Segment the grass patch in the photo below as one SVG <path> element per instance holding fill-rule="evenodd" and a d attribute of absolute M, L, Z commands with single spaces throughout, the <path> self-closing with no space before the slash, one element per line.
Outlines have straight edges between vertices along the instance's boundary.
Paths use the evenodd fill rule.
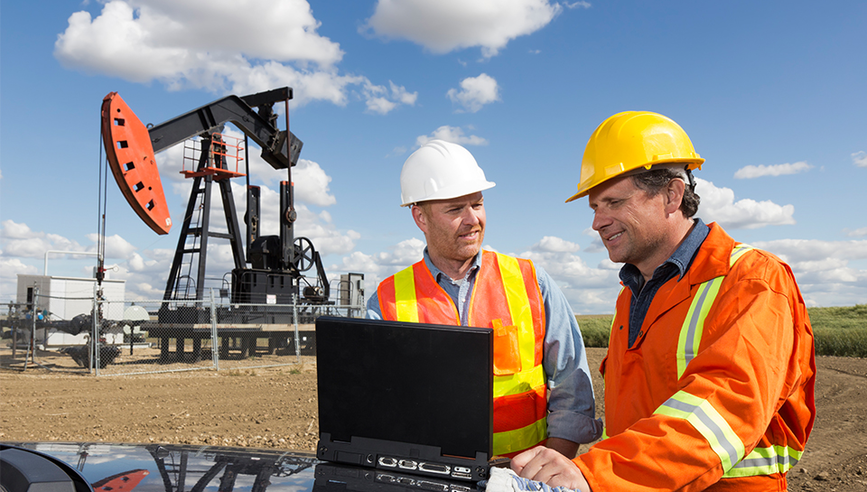
<path fill-rule="evenodd" d="M 817 355 L 856 357 L 867 358 L 867 304 L 860 304 L 855 306 L 843 307 L 808 308 L 810 318 L 814 333 L 816 351 Z M 612 315 L 576 315 L 586 347 L 607 347 L 612 319 Z"/>
<path fill-rule="evenodd" d="M 850 357 L 867 357 L 867 304 L 860 304 L 855 306 L 845 307 L 807 308 L 810 318 L 814 333 L 817 355 L 843 356 Z"/>
<path fill-rule="evenodd" d="M 613 315 L 580 315 L 576 316 L 583 338 L 586 347 L 608 347 L 609 336 Z"/>

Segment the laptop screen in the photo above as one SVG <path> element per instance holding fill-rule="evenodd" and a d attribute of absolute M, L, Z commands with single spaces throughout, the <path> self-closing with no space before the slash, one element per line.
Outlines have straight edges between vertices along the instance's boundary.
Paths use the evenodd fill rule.
<path fill-rule="evenodd" d="M 481 452 L 490 458 L 492 441 L 492 331 L 487 328 L 476 328 L 349 318 L 319 317 L 316 321 L 316 342 L 320 436 L 328 436 L 330 441 L 349 443 L 355 440 L 371 445 L 370 439 L 438 447 L 443 455 L 474 458 Z"/>

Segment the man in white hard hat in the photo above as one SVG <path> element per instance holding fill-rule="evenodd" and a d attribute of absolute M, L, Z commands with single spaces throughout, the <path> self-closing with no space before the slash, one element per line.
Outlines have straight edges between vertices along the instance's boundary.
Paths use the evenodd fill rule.
<path fill-rule="evenodd" d="M 601 422 L 595 419 L 595 402 L 582 337 L 575 317 L 563 294 L 546 272 L 527 260 L 482 250 L 486 220 L 482 191 L 494 187 L 469 151 L 458 144 L 432 139 L 407 158 L 401 174 L 401 206 L 409 207 L 416 224 L 424 234 L 427 243 L 422 260 L 384 280 L 367 303 L 369 318 L 494 328 L 494 427 L 493 451 L 495 455 L 511 456 L 542 443 L 571 459 L 576 455 L 579 444 L 593 441 L 601 435 Z"/>

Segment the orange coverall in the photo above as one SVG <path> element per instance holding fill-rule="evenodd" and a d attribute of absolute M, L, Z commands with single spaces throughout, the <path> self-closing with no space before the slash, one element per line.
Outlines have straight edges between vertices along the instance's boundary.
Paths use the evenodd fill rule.
<path fill-rule="evenodd" d="M 627 347 L 631 292 L 625 287 L 618 298 L 607 355 L 601 366 L 605 384 L 606 438 L 574 459 L 594 491 L 619 490 L 674 490 L 751 491 L 786 490 L 785 474 L 800 458 L 815 419 L 814 391 L 815 363 L 813 335 L 806 308 L 790 268 L 775 256 L 753 248 L 732 260 L 737 243 L 716 224 L 710 224 L 710 231 L 683 279 L 676 277 L 661 286 L 652 301 L 634 346 Z M 708 286 L 720 288 L 716 294 L 704 292 Z"/>

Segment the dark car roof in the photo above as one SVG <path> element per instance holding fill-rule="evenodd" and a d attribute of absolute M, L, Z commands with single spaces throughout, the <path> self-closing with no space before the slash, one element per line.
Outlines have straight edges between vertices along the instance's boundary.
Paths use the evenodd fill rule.
<path fill-rule="evenodd" d="M 72 443 L 54 442 L 0 442 L 0 448 L 18 448 L 57 459 L 77 470 L 95 492 L 202 492 L 206 491 L 295 492 L 343 492 L 355 490 L 361 492 L 474 492 L 478 490 L 475 484 L 460 484 L 378 471 L 373 469 L 334 464 L 318 460 L 312 452 L 229 447 L 161 444 L 119 444 L 95 442 Z"/>
<path fill-rule="evenodd" d="M 213 489 L 230 490 L 243 490 L 298 491 L 312 490 L 314 483 L 314 468 L 319 463 L 314 454 L 307 452 L 207 446 L 152 444 L 148 445 L 96 443 L 24 442 L 5 442 L 4 445 L 35 451 L 61 460 L 80 473 L 95 491 L 109 492 L 164 492 Z"/>

